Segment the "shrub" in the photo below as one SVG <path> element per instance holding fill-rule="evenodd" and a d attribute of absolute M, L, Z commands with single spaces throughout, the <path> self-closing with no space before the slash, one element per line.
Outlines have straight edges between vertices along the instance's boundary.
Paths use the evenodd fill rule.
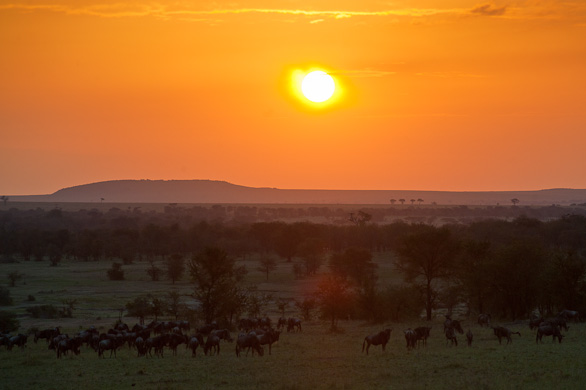
<path fill-rule="evenodd" d="M 41 305 L 32 307 L 26 309 L 26 311 L 30 313 L 33 318 L 51 319 L 60 317 L 59 311 L 55 306 L 51 305 Z"/>
<path fill-rule="evenodd" d="M 124 270 L 122 270 L 122 264 L 120 263 L 112 263 L 112 268 L 107 271 L 108 278 L 111 280 L 124 280 Z"/>
<path fill-rule="evenodd" d="M 4 287 L 0 287 L 0 306 L 9 306 L 13 304 L 13 301 L 10 295 L 10 291 L 6 288 Z"/>
<path fill-rule="evenodd" d="M 4 333 L 8 333 L 16 330 L 19 328 L 20 324 L 16 317 L 16 313 L 12 312 L 4 311 L 0 311 L 0 332 Z"/>

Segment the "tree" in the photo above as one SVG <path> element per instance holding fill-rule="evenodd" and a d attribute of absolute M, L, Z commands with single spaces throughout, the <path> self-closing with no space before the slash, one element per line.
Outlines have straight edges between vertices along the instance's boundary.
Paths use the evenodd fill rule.
<path fill-rule="evenodd" d="M 403 205 L 405 203 L 405 199 L 399 199 L 399 202 Z"/>
<path fill-rule="evenodd" d="M 312 319 L 313 313 L 317 306 L 317 303 L 315 299 L 311 298 L 304 298 L 304 300 L 302 301 L 295 301 L 295 305 L 301 313 L 301 317 L 302 316 L 304 320 L 309 321 Z"/>
<path fill-rule="evenodd" d="M 10 283 L 10 287 L 15 287 L 17 281 L 22 279 L 24 276 L 25 275 L 17 271 L 13 271 L 13 272 L 8 273 L 7 277 L 8 277 Z"/>
<path fill-rule="evenodd" d="M 174 316 L 177 321 L 181 312 L 186 311 L 187 306 L 180 301 L 181 295 L 176 291 L 172 291 L 168 293 L 167 304 L 167 311 L 169 314 Z"/>
<path fill-rule="evenodd" d="M 350 217 L 347 219 L 351 222 L 358 226 L 363 226 L 372 219 L 372 215 L 363 211 L 359 211 L 357 215 L 353 214 L 355 213 L 350 213 Z"/>
<path fill-rule="evenodd" d="M 418 225 L 415 231 L 404 238 L 397 250 L 398 254 L 395 264 L 399 271 L 403 273 L 406 281 L 423 289 L 425 296 L 426 317 L 428 321 L 432 319 L 432 312 L 440 287 L 438 282 L 451 276 L 454 270 L 454 265 L 460 246 L 458 242 L 452 237 L 450 230 L 444 227 L 438 228 L 427 225 Z"/>
<path fill-rule="evenodd" d="M 243 305 L 240 285 L 246 272 L 245 266 L 237 267 L 234 260 L 230 258 L 224 250 L 217 247 L 206 247 L 203 251 L 193 256 L 189 263 L 189 268 L 191 277 L 194 284 L 194 297 L 199 303 L 199 310 L 206 323 L 210 323 L 215 320 L 223 316 L 228 316 L 232 317 L 235 312 L 239 310 L 242 303 Z"/>
<path fill-rule="evenodd" d="M 471 306 L 479 313 L 486 313 L 486 303 L 487 299 L 491 294 L 491 276 L 488 269 L 491 258 L 491 241 L 486 241 L 468 240 L 463 245 L 463 252 L 457 267 L 457 275 L 462 285 L 463 290 L 467 297 L 468 303 Z"/>
<path fill-rule="evenodd" d="M 396 203 L 396 199 L 390 199 L 390 203 L 394 205 Z"/>
<path fill-rule="evenodd" d="M 125 304 L 129 316 L 138 317 L 141 325 L 144 324 L 145 317 L 150 314 L 151 309 L 148 297 L 137 297 L 132 301 Z"/>
<path fill-rule="evenodd" d="M 62 258 L 62 252 L 60 248 L 55 244 L 51 243 L 47 248 L 47 253 L 49 257 L 50 265 L 51 266 L 56 266 L 61 262 Z"/>
<path fill-rule="evenodd" d="M 248 287 L 246 294 L 246 310 L 249 316 L 255 318 L 260 317 L 264 310 L 272 299 L 272 295 L 268 294 L 258 291 L 256 287 Z"/>
<path fill-rule="evenodd" d="M 13 300 L 11 296 L 10 295 L 10 290 L 2 286 L 0 286 L 0 306 L 9 306 L 13 304 Z"/>
<path fill-rule="evenodd" d="M 302 261 L 305 268 L 305 275 L 307 276 L 316 274 L 323 261 L 323 251 L 324 244 L 320 239 L 314 238 L 308 238 L 303 242 L 299 245 L 297 251 Z"/>
<path fill-rule="evenodd" d="M 9 199 L 9 197 L 8 196 L 1 196 L 0 199 L 3 203 L 5 207 L 7 203 Z"/>
<path fill-rule="evenodd" d="M 341 277 L 336 275 L 328 275 L 319 282 L 317 294 L 320 308 L 324 317 L 331 319 L 331 325 L 330 330 L 335 331 L 337 328 L 337 323 L 339 319 L 345 317 L 345 314 L 349 313 L 353 297 L 351 286 L 347 279 Z"/>
<path fill-rule="evenodd" d="M 414 204 L 416 200 L 414 199 L 412 199 L 410 200 L 411 204 Z"/>
<path fill-rule="evenodd" d="M 420 198 L 419 198 L 418 197 L 417 202 L 420 204 L 424 202 L 424 200 Z"/>
<path fill-rule="evenodd" d="M 0 313 L 0 333 L 7 333 L 12 332 L 17 330 L 20 326 L 16 313 L 2 310 Z"/>
<path fill-rule="evenodd" d="M 259 260 L 259 267 L 257 267 L 257 270 L 261 272 L 266 274 L 266 280 L 268 281 L 269 277 L 269 273 L 275 270 L 276 268 L 276 261 L 273 257 L 266 255 L 262 255 Z"/>
<path fill-rule="evenodd" d="M 180 254 L 174 254 L 167 260 L 167 274 L 172 281 L 174 285 L 175 281 L 180 279 L 185 269 L 184 260 L 183 256 Z"/>
<path fill-rule="evenodd" d="M 515 198 L 511 199 L 511 201 L 515 207 L 520 201 L 518 200 L 520 199 Z"/>
<path fill-rule="evenodd" d="M 358 288 L 363 288 L 369 284 L 373 284 L 376 280 L 376 273 L 375 273 L 377 266 L 372 260 L 372 254 L 368 249 L 351 247 L 340 253 L 333 253 L 330 257 L 329 262 L 329 266 L 333 273 L 353 281 Z"/>
<path fill-rule="evenodd" d="M 108 270 L 107 273 L 109 279 L 115 281 L 125 280 L 124 274 L 124 270 L 122 268 L 122 264 L 120 263 L 115 263 L 117 262 L 113 263 L 111 269 Z"/>
<path fill-rule="evenodd" d="M 155 265 L 154 259 L 149 259 L 150 266 L 146 271 L 147 274 L 151 277 L 151 281 L 159 281 L 160 279 L 160 275 L 162 274 L 163 270 Z"/>

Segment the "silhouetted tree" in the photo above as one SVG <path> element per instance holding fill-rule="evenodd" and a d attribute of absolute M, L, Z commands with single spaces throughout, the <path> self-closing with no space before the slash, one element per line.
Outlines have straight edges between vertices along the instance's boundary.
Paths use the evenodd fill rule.
<path fill-rule="evenodd" d="M 234 260 L 230 258 L 224 250 L 216 247 L 208 247 L 193 257 L 189 263 L 189 268 L 192 279 L 194 283 L 194 297 L 199 303 L 199 309 L 206 323 L 210 323 L 214 320 L 223 316 L 229 316 L 238 310 L 238 306 L 242 304 L 241 293 L 239 286 L 242 281 L 246 271 L 245 267 L 236 267 Z"/>
<path fill-rule="evenodd" d="M 259 265 L 256 269 L 261 272 L 266 274 L 266 280 L 268 281 L 269 277 L 269 273 L 275 270 L 276 268 L 276 260 L 272 257 L 268 255 L 262 255 L 259 259 Z"/>
<path fill-rule="evenodd" d="M 432 312 L 440 285 L 438 281 L 450 277 L 454 272 L 454 266 L 459 248 L 459 243 L 452 236 L 450 230 L 426 225 L 418 225 L 413 233 L 405 237 L 397 250 L 399 255 L 395 263 L 398 270 L 404 274 L 406 281 L 423 289 L 425 293 L 426 319 L 431 320 Z"/>
<path fill-rule="evenodd" d="M 520 201 L 518 200 L 520 199 L 515 198 L 511 199 L 511 201 L 515 207 Z"/>
<path fill-rule="evenodd" d="M 352 304 L 353 296 L 351 286 L 347 279 L 345 278 L 334 275 L 328 275 L 319 282 L 317 294 L 320 308 L 324 317 L 331 319 L 331 323 L 330 330 L 337 330 L 337 323 L 340 318 L 346 317 L 350 310 Z"/>
<path fill-rule="evenodd" d="M 139 319 L 140 324 L 144 324 L 145 317 L 150 314 L 151 308 L 150 303 L 148 298 L 143 296 L 144 297 L 138 297 L 133 300 L 125 304 L 129 316 L 140 318 Z"/>
<path fill-rule="evenodd" d="M 405 203 L 405 199 L 399 199 L 399 202 L 403 205 Z"/>
<path fill-rule="evenodd" d="M 167 274 L 172 281 L 174 285 L 175 281 L 180 279 L 185 269 L 184 260 L 183 255 L 177 253 L 172 255 L 171 255 L 167 261 Z"/>
<path fill-rule="evenodd" d="M 396 199 L 390 199 L 390 203 L 394 205 L 396 203 Z"/>
<path fill-rule="evenodd" d="M 122 269 L 122 265 L 121 263 L 117 263 L 115 262 L 107 272 L 108 277 L 110 280 L 117 281 L 123 280 L 125 279 L 124 274 L 124 270 Z"/>
<path fill-rule="evenodd" d="M 17 281 L 22 279 L 24 276 L 25 275 L 17 271 L 9 272 L 7 276 L 9 280 L 9 286 L 11 287 L 15 287 Z"/>

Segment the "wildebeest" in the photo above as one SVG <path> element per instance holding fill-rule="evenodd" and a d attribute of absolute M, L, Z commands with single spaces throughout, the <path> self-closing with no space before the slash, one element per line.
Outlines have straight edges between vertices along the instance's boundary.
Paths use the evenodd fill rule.
<path fill-rule="evenodd" d="M 269 330 L 264 333 L 264 334 L 255 336 L 258 338 L 258 339 L 261 345 L 267 345 L 268 343 L 269 349 L 269 355 L 271 355 L 271 352 L 272 344 L 278 341 L 280 336 L 281 331 L 277 331 L 273 329 L 269 329 Z"/>
<path fill-rule="evenodd" d="M 473 345 L 472 344 L 473 338 L 473 334 L 469 328 L 466 334 L 467 344 L 469 346 Z"/>
<path fill-rule="evenodd" d="M 60 331 L 58 327 L 54 327 L 56 328 L 50 328 L 35 332 L 34 341 L 35 345 L 37 343 L 38 339 L 44 339 L 48 342 L 53 338 L 59 335 Z"/>
<path fill-rule="evenodd" d="M 495 337 L 496 335 L 499 341 L 499 344 L 501 344 L 502 338 L 506 338 L 507 340 L 507 344 L 512 343 L 512 340 L 511 335 L 513 334 L 517 334 L 521 336 L 520 332 L 513 332 L 509 329 L 505 327 L 499 326 L 495 326 L 497 327 L 492 327 Z"/>
<path fill-rule="evenodd" d="M 556 336 L 558 339 L 559 343 L 561 343 L 563 337 L 564 337 L 561 333 L 559 327 L 554 325 L 548 324 L 543 324 L 538 327 L 538 328 L 536 336 L 536 343 L 542 341 L 542 337 L 545 336 L 553 336 L 552 339 L 555 343 Z"/>
<path fill-rule="evenodd" d="M 228 330 L 229 329 L 224 329 L 218 330 L 220 329 L 214 329 L 216 330 L 212 330 L 209 334 L 211 336 L 216 336 L 220 338 L 221 340 L 225 340 L 229 342 L 233 342 L 233 339 L 232 339 Z"/>
<path fill-rule="evenodd" d="M 192 352 L 192 357 L 195 357 L 197 348 L 201 345 L 203 346 L 204 344 L 204 339 L 202 334 L 197 334 L 193 336 L 192 336 L 188 342 L 187 346 Z"/>
<path fill-rule="evenodd" d="M 416 335 L 416 338 L 417 342 L 421 341 L 422 345 L 425 346 L 427 345 L 427 339 L 428 339 L 430 335 L 431 327 L 416 327 L 414 331 Z"/>
<path fill-rule="evenodd" d="M 283 317 L 281 317 L 278 319 L 277 328 L 278 330 L 282 328 L 286 328 L 284 327 L 287 326 L 287 319 Z"/>
<path fill-rule="evenodd" d="M 451 342 L 451 345 L 453 345 L 457 346 L 458 344 L 455 332 L 455 328 L 451 327 L 449 327 L 445 330 L 445 334 L 447 342 Z"/>
<path fill-rule="evenodd" d="M 551 318 L 544 320 L 542 324 L 544 323 L 559 327 L 561 329 L 559 330 L 563 329 L 567 331 L 570 329 L 567 325 L 566 319 L 558 316 L 559 317 Z"/>
<path fill-rule="evenodd" d="M 26 346 L 27 340 L 27 336 L 23 334 L 18 334 L 18 335 L 10 337 L 8 340 L 7 349 L 11 350 L 14 345 L 19 346 L 22 350 Z"/>
<path fill-rule="evenodd" d="M 207 355 L 209 351 L 211 356 L 212 355 L 215 349 L 216 354 L 220 354 L 220 337 L 216 336 L 210 334 L 207 339 L 204 346 L 204 354 Z"/>
<path fill-rule="evenodd" d="M 572 319 L 575 321 L 579 321 L 580 319 L 579 312 L 577 311 L 568 310 L 566 309 L 567 310 L 562 310 L 558 315 L 558 317 L 563 318 L 566 320 L 568 320 Z"/>
<path fill-rule="evenodd" d="M 444 332 L 446 332 L 449 328 L 453 329 L 459 333 L 462 334 L 464 333 L 463 329 L 462 329 L 460 321 L 456 320 L 452 320 L 452 319 L 448 317 L 444 322 Z"/>
<path fill-rule="evenodd" d="M 296 331 L 301 332 L 302 330 L 301 324 L 301 320 L 296 318 L 289 318 L 287 324 L 287 332 L 294 331 L 292 332 Z"/>
<path fill-rule="evenodd" d="M 408 350 L 410 350 L 416 347 L 417 339 L 417 335 L 415 331 L 410 328 L 406 329 L 408 330 L 404 330 L 404 333 L 406 342 L 406 346 Z"/>
<path fill-rule="evenodd" d="M 364 352 L 366 345 L 366 352 L 368 356 L 370 345 L 382 345 L 382 350 L 384 351 L 387 343 L 389 341 L 392 329 L 388 328 L 378 333 L 374 334 L 365 337 L 362 347 L 362 352 Z"/>
<path fill-rule="evenodd" d="M 530 319 L 529 324 L 530 329 L 533 330 L 533 329 L 538 327 L 540 324 L 544 322 L 544 321 L 543 317 L 534 317 Z"/>
<path fill-rule="evenodd" d="M 184 343 L 187 344 L 188 340 L 188 336 L 180 334 L 172 333 L 167 335 L 167 342 L 166 340 L 167 345 L 172 351 L 172 355 L 176 356 L 177 354 L 177 348 L 180 344 Z"/>
<path fill-rule="evenodd" d="M 72 351 L 75 355 L 79 355 L 80 351 L 79 349 L 81 345 L 82 341 L 80 337 L 76 337 L 61 340 L 57 345 L 56 349 L 57 353 L 57 358 L 59 358 L 63 355 L 66 355 L 68 351 Z"/>
<path fill-rule="evenodd" d="M 490 322 L 491 318 L 490 314 L 479 314 L 478 319 L 478 323 L 481 327 L 486 326 L 490 326 Z"/>
<path fill-rule="evenodd" d="M 260 342 L 256 335 L 252 334 L 240 334 L 237 339 L 235 351 L 236 351 L 236 356 L 239 357 L 242 350 L 247 348 L 252 349 L 252 356 L 256 350 L 260 357 L 264 355 L 264 350 L 260 343 Z"/>
<path fill-rule="evenodd" d="M 197 328 L 196 332 L 204 335 L 208 335 L 212 330 L 218 329 L 218 325 L 216 321 L 212 321 L 211 323 L 203 325 L 202 327 L 198 328 Z"/>
<path fill-rule="evenodd" d="M 112 357 L 112 353 L 114 353 L 114 357 L 116 357 L 116 352 L 117 346 L 115 341 L 111 339 L 104 339 L 99 342 L 98 351 L 98 356 L 100 357 L 104 357 L 104 351 L 109 350 L 110 350 L 110 357 Z"/>

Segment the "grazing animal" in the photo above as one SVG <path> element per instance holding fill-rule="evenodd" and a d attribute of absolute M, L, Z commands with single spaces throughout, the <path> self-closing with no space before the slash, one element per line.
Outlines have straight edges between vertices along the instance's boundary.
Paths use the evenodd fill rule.
<path fill-rule="evenodd" d="M 269 329 L 268 331 L 261 335 L 257 335 L 256 337 L 257 337 L 260 343 L 260 345 L 267 345 L 268 343 L 269 349 L 269 355 L 271 355 L 271 352 L 272 344 L 278 341 L 280 336 L 281 331 L 277 331 L 272 329 Z"/>
<path fill-rule="evenodd" d="M 10 337 L 8 340 L 7 347 L 8 350 L 12 350 L 13 345 L 19 346 L 22 350 L 26 346 L 27 340 L 27 336 L 23 334 L 18 334 L 18 335 Z"/>
<path fill-rule="evenodd" d="M 455 330 L 456 329 L 452 327 L 448 327 L 445 332 L 447 343 L 451 343 L 451 345 L 453 345 L 457 346 L 458 344 L 456 335 Z"/>
<path fill-rule="evenodd" d="M 197 333 L 200 333 L 204 335 L 208 335 L 212 330 L 218 329 L 218 325 L 216 321 L 212 321 L 210 324 L 206 324 L 203 326 L 197 329 Z"/>
<path fill-rule="evenodd" d="M 254 352 L 256 351 L 260 357 L 264 355 L 264 350 L 261 345 L 259 340 L 255 334 L 240 334 L 237 339 L 235 351 L 238 358 L 240 356 L 240 352 L 246 348 L 252 349 L 252 354 L 254 357 Z"/>
<path fill-rule="evenodd" d="M 536 338 L 536 343 L 538 342 L 542 342 L 542 337 L 545 336 L 553 336 L 552 340 L 554 343 L 557 337 L 560 344 L 564 336 L 561 333 L 559 328 L 560 327 L 549 324 L 542 324 L 542 325 L 538 327 Z"/>
<path fill-rule="evenodd" d="M 463 329 L 462 329 L 460 321 L 456 320 L 452 320 L 451 318 L 447 318 L 445 322 L 444 323 L 444 332 L 446 332 L 449 328 L 453 329 L 459 333 L 462 334 L 464 333 Z"/>
<path fill-rule="evenodd" d="M 233 342 L 233 339 L 232 339 L 228 330 L 229 329 L 220 329 L 222 330 L 215 329 L 217 330 L 212 330 L 209 335 L 212 336 L 212 335 L 215 336 L 219 337 L 221 340 L 225 340 L 229 342 Z"/>
<path fill-rule="evenodd" d="M 117 346 L 115 341 L 111 339 L 104 339 L 99 342 L 98 351 L 98 356 L 103 358 L 104 356 L 104 351 L 109 350 L 110 350 L 110 357 L 112 357 L 112 353 L 113 353 L 115 358 L 116 356 L 116 352 Z"/>
<path fill-rule="evenodd" d="M 59 358 L 63 355 L 66 355 L 68 351 L 72 351 L 76 355 L 80 355 L 80 347 L 82 342 L 80 338 L 75 337 L 72 339 L 64 339 L 60 341 L 57 345 L 56 349 L 57 353 L 57 358 Z"/>
<path fill-rule="evenodd" d="M 473 335 L 470 329 L 469 328 L 466 334 L 467 343 L 469 347 L 472 345 L 473 337 Z"/>
<path fill-rule="evenodd" d="M 362 348 L 363 353 L 366 345 L 366 352 L 368 356 L 370 345 L 382 345 L 382 350 L 384 351 L 387 343 L 388 343 L 392 329 L 388 329 L 388 328 L 378 333 L 374 334 L 365 337 Z"/>
<path fill-rule="evenodd" d="M 478 319 L 478 323 L 481 327 L 486 326 L 490 326 L 490 322 L 491 318 L 490 314 L 479 314 Z"/>
<path fill-rule="evenodd" d="M 558 317 L 563 318 L 566 320 L 568 320 L 572 319 L 575 321 L 579 321 L 580 319 L 579 312 L 577 311 L 568 310 L 566 309 L 567 310 L 562 310 L 558 315 Z"/>
<path fill-rule="evenodd" d="M 499 340 L 499 344 L 501 344 L 502 338 L 506 338 L 507 340 L 507 344 L 512 343 L 512 340 L 511 335 L 513 334 L 517 334 L 521 336 L 520 332 L 513 332 L 507 328 L 500 326 L 495 326 L 497 327 L 492 327 L 495 335 L 498 339 Z"/>
<path fill-rule="evenodd" d="M 558 316 L 558 317 L 547 319 L 542 322 L 545 323 L 555 326 L 557 326 L 561 329 L 563 329 L 567 331 L 570 329 L 567 325 L 566 319 Z"/>
<path fill-rule="evenodd" d="M 301 324 L 301 320 L 296 318 L 290 318 L 288 319 L 287 332 L 294 332 L 296 331 L 301 332 L 302 330 Z"/>
<path fill-rule="evenodd" d="M 416 347 L 417 339 L 417 335 L 415 331 L 410 328 L 406 330 L 404 330 L 404 333 L 406 341 L 406 346 L 408 350 L 410 350 Z"/>
<path fill-rule="evenodd" d="M 422 345 L 425 346 L 427 345 L 427 339 L 428 339 L 430 335 L 431 327 L 418 327 L 414 329 L 416 336 L 416 338 L 417 342 L 421 341 Z"/>
<path fill-rule="evenodd" d="M 543 317 L 534 317 L 536 318 L 531 318 L 529 322 L 529 326 L 531 330 L 540 326 L 540 324 L 544 322 L 544 321 Z"/>
<path fill-rule="evenodd" d="M 214 349 L 217 355 L 219 355 L 220 351 L 220 340 L 219 336 L 209 335 L 205 343 L 204 348 L 204 354 L 207 355 L 209 351 L 211 356 L 212 354 L 213 356 Z"/>
<path fill-rule="evenodd" d="M 51 328 L 35 332 L 34 341 L 35 345 L 37 343 L 38 339 L 45 339 L 47 343 L 48 342 L 60 334 L 60 331 L 58 327 L 54 327 L 56 328 Z"/>
<path fill-rule="evenodd" d="M 199 334 L 196 335 L 191 337 L 187 345 L 188 348 L 192 350 L 192 357 L 196 357 L 196 351 L 199 346 L 200 345 L 204 345 L 204 340 L 203 335 Z"/>
<path fill-rule="evenodd" d="M 287 319 L 283 317 L 281 317 L 278 319 L 277 328 L 279 331 L 281 328 L 285 328 L 287 325 Z"/>

